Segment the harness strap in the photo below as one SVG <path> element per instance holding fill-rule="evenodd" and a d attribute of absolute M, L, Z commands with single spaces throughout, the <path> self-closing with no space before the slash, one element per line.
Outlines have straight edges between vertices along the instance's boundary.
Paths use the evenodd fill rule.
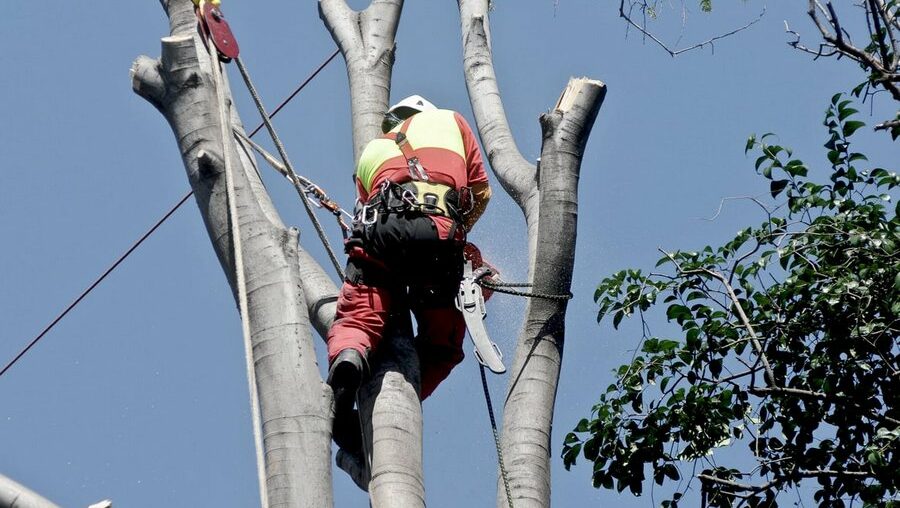
<path fill-rule="evenodd" d="M 425 169 L 421 164 L 418 157 L 415 153 L 415 149 L 411 145 L 408 140 L 406 133 L 411 123 L 413 116 L 403 122 L 398 133 L 390 132 L 385 134 L 383 138 L 394 140 L 407 162 L 409 172 L 412 179 L 417 180 L 428 181 L 429 178 Z"/>

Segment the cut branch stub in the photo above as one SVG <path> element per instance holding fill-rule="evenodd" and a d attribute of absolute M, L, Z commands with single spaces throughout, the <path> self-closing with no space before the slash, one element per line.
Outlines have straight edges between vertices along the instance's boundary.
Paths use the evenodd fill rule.
<path fill-rule="evenodd" d="M 525 326 L 519 338 L 504 414 L 503 452 L 510 465 L 510 475 L 516 506 L 548 506 L 550 502 L 550 438 L 555 400 L 562 360 L 565 332 L 566 300 L 530 299 L 526 311 Z M 539 213 L 533 262 L 534 291 L 539 293 L 564 294 L 570 292 L 577 231 L 577 188 L 583 152 L 595 119 L 605 97 L 606 87 L 599 81 L 580 78 L 571 80 L 561 96 L 555 109 L 541 117 L 543 140 L 539 177 Z M 499 488 L 497 506 L 506 506 L 505 495 Z"/>

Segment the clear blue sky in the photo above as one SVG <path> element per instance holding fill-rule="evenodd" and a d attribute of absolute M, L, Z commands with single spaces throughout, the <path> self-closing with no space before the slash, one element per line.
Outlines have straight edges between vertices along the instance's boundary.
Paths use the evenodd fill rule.
<path fill-rule="evenodd" d="M 624 266 L 653 266 L 657 247 L 690 249 L 725 239 L 743 225 L 761 220 L 754 208 L 734 201 L 712 222 L 722 197 L 765 194 L 767 188 L 742 152 L 748 134 L 774 131 L 804 159 L 821 164 L 822 114 L 830 96 L 863 80 L 851 62 L 813 61 L 785 44 L 784 20 L 816 43 L 800 2 L 770 2 L 765 18 L 752 28 L 709 49 L 672 58 L 625 28 L 612 1 L 497 0 L 492 20 L 496 69 L 512 127 L 524 156 L 533 160 L 540 151 L 539 113 L 552 107 L 569 76 L 588 76 L 606 81 L 609 91 L 585 154 L 580 187 L 579 230 L 573 300 L 569 306 L 565 359 L 554 426 L 553 497 L 556 506 L 650 506 L 650 499 L 593 490 L 588 466 L 564 472 L 558 454 L 562 440 L 612 380 L 611 369 L 628 360 L 638 334 L 630 325 L 618 333 L 596 323 L 592 292 L 602 277 Z M 195 206 L 191 201 L 0 381 L 0 470 L 64 506 L 82 506 L 109 497 L 120 507 L 183 506 L 247 507 L 258 503 L 242 345 L 236 308 Z M 0 364 L 10 358 L 189 187 L 171 132 L 161 115 L 131 91 L 128 70 L 137 54 L 157 55 L 168 25 L 157 2 L 42 2 L 0 1 L 0 169 L 0 313 Z M 493 505 L 496 462 L 476 365 L 470 356 L 425 405 L 425 460 L 429 507 Z M 272 106 L 334 49 L 312 1 L 226 2 L 224 7 L 263 95 Z M 352 203 L 352 161 L 346 75 L 338 59 L 276 120 L 295 164 L 344 203 Z M 399 30 L 393 97 L 421 94 L 472 119 L 462 76 L 458 15 L 454 2 L 407 2 Z M 525 268 L 523 224 L 516 208 L 505 197 L 494 200 L 473 238 L 510 279 L 522 278 Z M 747 23 L 761 12 L 761 2 L 716 2 L 714 15 L 701 15 L 691 0 L 683 44 Z M 523 302 L 500 295 L 490 303 L 489 330 L 508 354 L 518 328 Z M 266 173 L 268 187 L 285 221 L 311 232 L 294 193 L 282 179 Z M 337 506 L 366 506 L 366 499 L 336 470 Z M 896 147 L 880 136 L 864 145 L 873 161 L 896 162 Z M 680 13 L 670 10 L 659 24 L 665 37 L 678 37 Z M 258 121 L 244 91 L 234 87 L 246 126 Z M 325 261 L 313 234 L 303 234 L 302 244 Z M 505 377 L 491 380 L 495 400 L 502 399 Z M 883 98 L 870 125 L 891 109 Z"/>

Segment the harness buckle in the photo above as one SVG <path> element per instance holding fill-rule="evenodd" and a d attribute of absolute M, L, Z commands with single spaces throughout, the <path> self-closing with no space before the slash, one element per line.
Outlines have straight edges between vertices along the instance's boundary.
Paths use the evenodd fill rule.
<path fill-rule="evenodd" d="M 421 207 L 421 202 L 420 204 L 418 200 L 416 194 L 409 189 L 404 189 L 400 196 L 401 201 L 406 204 L 413 209 L 417 209 Z"/>
<path fill-rule="evenodd" d="M 408 159 L 408 167 L 410 175 L 414 180 L 428 181 L 429 178 L 424 168 L 419 161 L 418 157 L 413 157 Z"/>
<path fill-rule="evenodd" d="M 369 226 L 375 224 L 379 215 L 377 205 L 370 205 L 366 204 L 368 205 L 363 205 L 359 215 L 359 222 L 365 226 Z"/>

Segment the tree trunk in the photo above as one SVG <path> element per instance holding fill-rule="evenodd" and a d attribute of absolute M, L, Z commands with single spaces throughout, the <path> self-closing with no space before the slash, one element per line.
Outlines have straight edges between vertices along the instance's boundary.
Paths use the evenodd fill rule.
<path fill-rule="evenodd" d="M 360 391 L 360 409 L 365 426 L 365 445 L 370 474 L 354 480 L 359 484 L 367 485 L 374 507 L 425 507 L 424 476 L 422 470 L 422 411 L 418 397 L 419 385 L 419 369 L 408 310 L 398 308 L 391 319 L 378 355 L 370 359 L 373 373 L 366 386 Z M 381 135 L 381 121 L 388 106 L 395 48 L 394 39 L 403 5 L 403 0 L 374 0 L 364 11 L 354 11 L 342 0 L 319 0 L 320 16 L 345 58 L 350 88 L 354 157 L 355 162 L 367 142 Z M 365 465 L 343 463 L 339 456 L 339 464 L 352 476 L 366 470 Z"/>
<path fill-rule="evenodd" d="M 158 60 L 139 56 L 132 69 L 133 89 L 160 110 L 173 129 L 185 168 L 211 240 L 234 293 L 238 293 L 233 257 L 233 247 L 223 164 L 225 150 L 229 150 L 233 168 L 240 235 L 243 247 L 248 304 L 253 366 L 259 398 L 265 461 L 265 486 L 270 506 L 322 507 L 332 506 L 330 451 L 332 393 L 319 377 L 310 329 L 310 314 L 316 318 L 314 324 L 320 330 L 330 325 L 329 311 L 333 317 L 335 288 L 309 256 L 298 248 L 298 230 L 285 228 L 263 186 L 250 149 L 233 138 L 223 140 L 209 54 L 198 35 L 191 0 L 160 0 L 170 19 L 171 35 L 162 39 L 162 57 Z M 231 95 L 225 80 L 224 86 L 233 127 L 242 129 L 239 118 L 231 106 Z M 307 301 L 304 292 L 314 296 Z"/>
<path fill-rule="evenodd" d="M 163 39 L 161 60 L 139 57 L 132 70 L 134 90 L 160 110 L 172 127 L 206 227 L 233 291 L 238 295 L 223 162 L 226 149 L 234 163 L 235 198 L 245 267 L 253 364 L 260 404 L 265 455 L 266 491 L 272 506 L 332 506 L 330 455 L 332 393 L 319 377 L 309 325 L 325 336 L 335 314 L 336 287 L 316 262 L 298 246 L 298 231 L 285 228 L 261 183 L 250 148 L 234 139 L 222 139 L 210 57 L 198 35 L 190 0 L 160 0 L 170 19 L 171 35 Z M 569 292 L 573 267 L 577 211 L 577 184 L 582 152 L 605 93 L 604 84 L 587 79 L 572 80 L 554 110 L 541 117 L 543 140 L 541 168 L 526 161 L 517 150 L 508 126 L 493 71 L 486 0 L 458 0 L 461 13 L 467 84 L 480 135 L 497 179 L 524 212 L 528 232 L 529 274 L 538 293 L 563 294 Z M 408 310 L 400 308 L 392 318 L 381 349 L 372 359 L 373 375 L 360 392 L 367 456 L 362 465 L 339 455 L 338 461 L 369 493 L 374 507 L 425 507 L 422 467 L 422 411 L 418 398 L 419 370 Z M 534 300 L 529 303 L 514 362 L 505 412 L 503 448 L 517 506 L 549 506 L 550 429 L 563 348 L 566 301 Z M 380 134 L 381 117 L 388 106 L 395 35 L 403 4 L 403 0 L 374 0 L 365 11 L 352 11 L 344 0 L 319 0 L 320 15 L 345 57 L 350 86 L 355 161 L 366 143 Z M 231 108 L 227 80 L 224 86 L 232 125 L 241 129 L 238 116 Z M 505 497 L 499 494 L 498 505 L 506 505 Z"/>
<path fill-rule="evenodd" d="M 529 278 L 536 293 L 559 295 L 570 293 L 577 227 L 577 186 L 583 150 L 605 95 L 605 84 L 587 79 L 572 79 L 552 111 L 541 116 L 543 140 L 540 164 L 536 166 L 525 161 L 516 147 L 506 119 L 493 68 L 488 15 L 488 0 L 458 0 L 461 17 L 465 77 L 479 132 L 493 170 L 501 184 L 523 211 L 527 225 L 529 254 Z M 503 421 L 502 449 L 516 508 L 550 506 L 551 427 L 564 343 L 566 300 L 530 299 L 512 365 Z M 499 481 L 497 506 L 508 506 L 505 490 Z"/>
<path fill-rule="evenodd" d="M 44 498 L 26 487 L 3 475 L 0 475 L 0 508 L 60 508 L 56 504 Z"/>

